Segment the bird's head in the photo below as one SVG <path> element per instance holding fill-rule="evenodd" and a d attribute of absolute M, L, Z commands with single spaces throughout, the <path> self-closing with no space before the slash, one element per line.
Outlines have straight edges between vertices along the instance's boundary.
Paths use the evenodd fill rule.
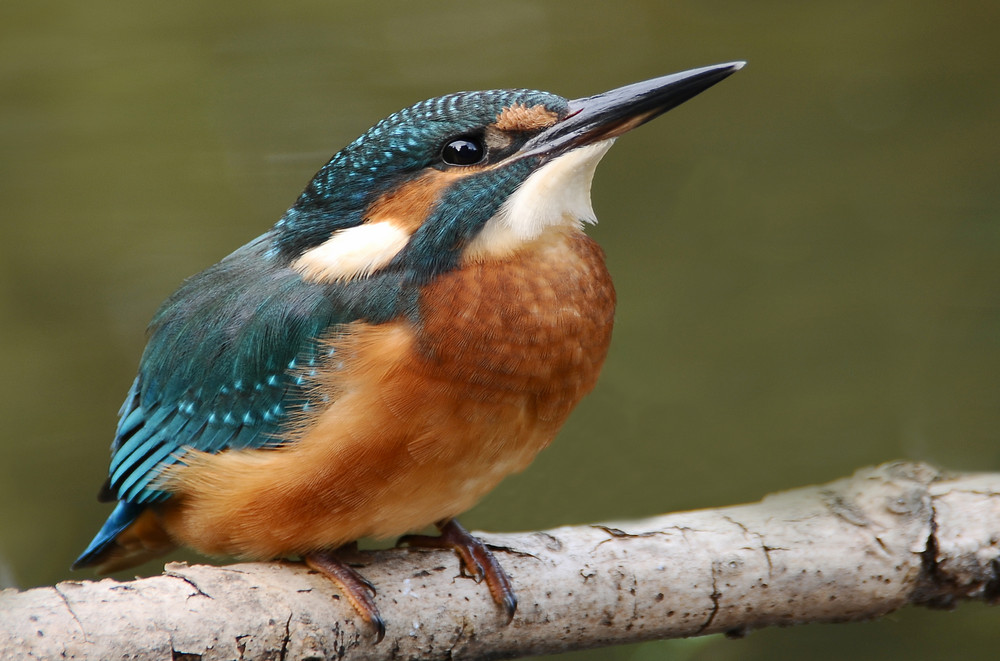
<path fill-rule="evenodd" d="M 738 62 L 697 69 L 638 83 L 574 101 L 543 91 L 513 89 L 458 93 L 424 101 L 387 117 L 335 155 L 318 173 L 273 230 L 274 253 L 312 282 L 345 282 L 393 269 L 421 282 L 460 265 L 462 261 L 503 258 L 557 226 L 595 221 L 590 201 L 590 185 L 596 165 L 617 136 L 686 101 L 744 66 Z"/>

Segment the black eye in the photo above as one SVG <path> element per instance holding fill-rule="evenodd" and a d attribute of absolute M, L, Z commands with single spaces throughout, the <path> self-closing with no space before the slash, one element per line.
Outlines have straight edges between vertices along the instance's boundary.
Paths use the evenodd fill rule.
<path fill-rule="evenodd" d="M 445 144 L 441 153 L 441 157 L 446 164 L 452 165 L 463 166 L 472 165 L 480 162 L 484 159 L 486 151 L 481 141 L 475 137 L 466 136 L 454 139 Z"/>

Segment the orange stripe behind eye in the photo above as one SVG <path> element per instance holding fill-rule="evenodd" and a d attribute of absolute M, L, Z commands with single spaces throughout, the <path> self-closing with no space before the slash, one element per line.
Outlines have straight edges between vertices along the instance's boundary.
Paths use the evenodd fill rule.
<path fill-rule="evenodd" d="M 457 179 L 472 172 L 466 171 L 442 171 L 431 169 L 420 176 L 383 195 L 370 206 L 365 221 L 369 223 L 389 221 L 412 234 L 422 225 L 445 190 L 454 184 Z"/>

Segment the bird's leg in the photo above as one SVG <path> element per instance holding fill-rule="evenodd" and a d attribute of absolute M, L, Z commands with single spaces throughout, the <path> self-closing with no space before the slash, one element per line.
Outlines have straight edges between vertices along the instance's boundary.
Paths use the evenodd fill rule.
<path fill-rule="evenodd" d="M 303 557 L 304 562 L 311 568 L 321 573 L 338 586 L 345 597 L 358 614 L 376 630 L 376 643 L 380 642 L 385 634 L 385 625 L 373 598 L 376 593 L 375 587 L 348 564 L 341 556 L 357 552 L 356 543 L 330 551 L 321 551 L 308 554 Z"/>
<path fill-rule="evenodd" d="M 483 542 L 471 535 L 454 519 L 448 519 L 435 524 L 442 534 L 438 537 L 419 535 L 407 535 L 400 538 L 398 543 L 413 547 L 450 549 L 458 553 L 464 573 L 474 578 L 477 582 L 485 580 L 494 601 L 504 610 L 508 622 L 513 618 L 517 605 L 517 599 L 508 576 L 495 557 Z"/>

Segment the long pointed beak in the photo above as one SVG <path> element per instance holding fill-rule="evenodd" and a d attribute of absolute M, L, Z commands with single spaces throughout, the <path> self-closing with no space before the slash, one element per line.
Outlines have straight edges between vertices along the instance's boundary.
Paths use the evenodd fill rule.
<path fill-rule="evenodd" d="M 589 97 L 571 100 L 567 117 L 529 140 L 520 151 L 520 156 L 563 153 L 573 148 L 616 137 L 651 120 L 697 95 L 745 66 L 745 62 L 738 61 L 680 72 L 629 85 Z"/>

